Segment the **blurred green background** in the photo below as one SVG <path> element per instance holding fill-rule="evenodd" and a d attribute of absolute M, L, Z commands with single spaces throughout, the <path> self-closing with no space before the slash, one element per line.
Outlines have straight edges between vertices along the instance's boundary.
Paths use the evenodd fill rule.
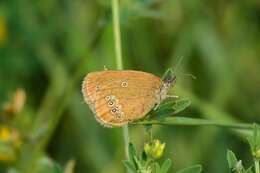
<path fill-rule="evenodd" d="M 92 113 L 84 102 L 81 92 L 81 83 L 87 72 L 103 70 L 104 65 L 109 69 L 115 69 L 115 58 L 112 21 L 111 0 L 1 0 L 0 5 L 0 102 L 1 106 L 0 131 L 0 172 L 15 172 L 15 170 L 28 173 L 44 172 L 44 165 L 52 165 L 54 160 L 63 166 L 74 165 L 71 159 L 75 161 L 75 173 L 113 173 L 126 172 L 122 162 L 124 158 L 124 146 L 121 128 L 108 129 L 103 127 L 96 122 Z M 195 117 L 236 122 L 259 122 L 260 108 L 260 0 L 232 0 L 228 1 L 188 0 L 121 0 L 120 6 L 123 58 L 124 68 L 145 71 L 161 76 L 166 69 L 175 65 L 178 58 L 183 57 L 178 69 L 178 82 L 171 92 L 185 98 L 189 98 L 192 103 L 190 108 L 179 115 L 190 117 Z M 225 129 L 209 127 L 158 126 L 154 128 L 155 137 L 166 143 L 165 158 L 171 158 L 173 162 L 172 172 L 180 168 L 198 163 L 203 165 L 205 173 L 225 173 L 229 171 L 226 159 L 226 149 L 232 149 L 246 165 L 250 161 L 250 151 L 245 139 Z M 131 141 L 137 146 L 138 151 L 142 150 L 143 145 L 147 140 L 144 128 L 140 126 L 130 126 Z M 181 73 L 190 73 L 196 76 L 196 80 L 181 75 Z"/>

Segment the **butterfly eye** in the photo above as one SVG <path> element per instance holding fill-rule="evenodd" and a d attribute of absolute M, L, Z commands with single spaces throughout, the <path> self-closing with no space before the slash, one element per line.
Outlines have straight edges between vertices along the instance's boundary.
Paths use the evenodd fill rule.
<path fill-rule="evenodd" d="M 127 87 L 128 85 L 129 84 L 125 81 L 124 80 L 121 84 L 122 87 Z"/>

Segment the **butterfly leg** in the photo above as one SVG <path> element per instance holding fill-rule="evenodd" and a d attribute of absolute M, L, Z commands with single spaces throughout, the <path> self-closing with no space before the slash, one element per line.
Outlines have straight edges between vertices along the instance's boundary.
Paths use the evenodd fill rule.
<path fill-rule="evenodd" d="M 160 104 L 156 104 L 153 110 L 157 110 Z"/>
<path fill-rule="evenodd" d="M 179 96 L 175 95 L 167 95 L 166 98 L 179 99 Z"/>
<path fill-rule="evenodd" d="M 104 70 L 107 71 L 108 69 L 104 64 Z"/>

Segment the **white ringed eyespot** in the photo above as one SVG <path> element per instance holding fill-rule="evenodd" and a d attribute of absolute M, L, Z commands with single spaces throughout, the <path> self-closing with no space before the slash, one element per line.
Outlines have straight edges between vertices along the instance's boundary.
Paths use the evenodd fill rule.
<path fill-rule="evenodd" d="M 121 86 L 125 88 L 126 87 L 128 86 L 128 82 L 127 81 L 123 81 L 121 84 Z"/>
<path fill-rule="evenodd" d="M 107 105 L 111 107 L 115 105 L 115 100 L 108 100 L 107 104 L 109 104 Z"/>
<path fill-rule="evenodd" d="M 112 115 L 113 114 L 116 114 L 118 112 L 118 108 L 117 107 L 113 107 L 111 110 Z"/>

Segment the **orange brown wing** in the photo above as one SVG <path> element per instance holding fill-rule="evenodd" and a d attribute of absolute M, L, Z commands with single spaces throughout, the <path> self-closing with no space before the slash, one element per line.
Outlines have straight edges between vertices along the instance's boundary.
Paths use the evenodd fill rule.
<path fill-rule="evenodd" d="M 83 84 L 82 89 L 84 96 L 85 100 L 89 105 L 92 111 L 95 113 L 97 120 L 106 126 L 121 126 L 131 121 L 139 119 L 145 116 L 157 102 L 157 98 L 162 82 L 160 78 L 149 73 L 144 72 L 125 70 L 120 71 L 106 71 L 89 73 L 85 78 Z"/>

